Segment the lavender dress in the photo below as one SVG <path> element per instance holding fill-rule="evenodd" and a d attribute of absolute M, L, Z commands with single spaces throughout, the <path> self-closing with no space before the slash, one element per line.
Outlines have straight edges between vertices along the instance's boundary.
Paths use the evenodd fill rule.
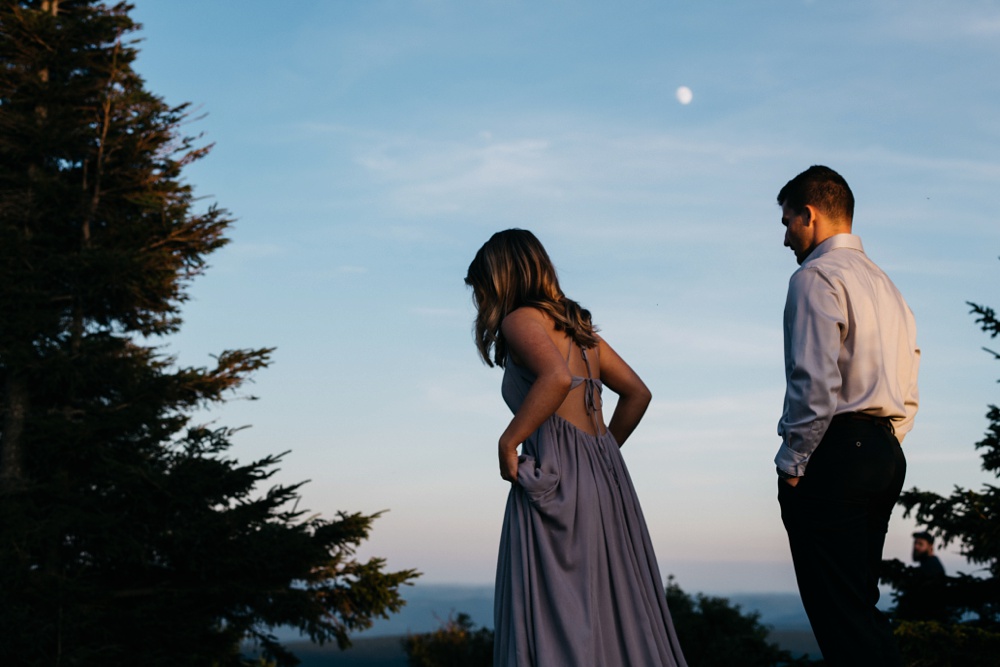
<path fill-rule="evenodd" d="M 518 470 L 518 484 L 511 487 L 504 517 L 497 568 L 494 607 L 495 633 L 494 666 L 502 667 L 686 667 L 666 603 L 663 586 L 642 512 L 618 445 L 610 431 L 594 437 L 555 414 L 524 442 Z M 501 394 L 512 411 L 518 410 L 534 380 L 534 374 L 507 359 Z M 585 384 L 583 394 L 592 415 L 602 387 L 600 379 L 575 377 L 573 387 Z"/>

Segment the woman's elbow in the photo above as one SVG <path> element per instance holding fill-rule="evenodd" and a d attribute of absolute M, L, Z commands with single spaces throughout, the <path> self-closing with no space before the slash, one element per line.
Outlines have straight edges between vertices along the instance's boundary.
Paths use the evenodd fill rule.
<path fill-rule="evenodd" d="M 539 376 L 535 381 L 544 385 L 547 391 L 556 392 L 562 394 L 568 394 L 571 389 L 573 378 L 569 371 L 560 369 L 547 372 Z"/>
<path fill-rule="evenodd" d="M 650 404 L 652 397 L 651 392 L 645 384 L 640 384 L 631 391 L 628 395 L 628 399 L 636 405 L 640 406 L 644 409 Z"/>
<path fill-rule="evenodd" d="M 573 377 L 567 369 L 566 371 L 561 371 L 554 374 L 552 380 L 555 387 L 559 390 L 568 394 L 572 387 Z"/>
<path fill-rule="evenodd" d="M 644 385 L 642 389 L 641 395 L 644 406 L 648 406 L 652 399 L 652 394 L 650 390 Z"/>

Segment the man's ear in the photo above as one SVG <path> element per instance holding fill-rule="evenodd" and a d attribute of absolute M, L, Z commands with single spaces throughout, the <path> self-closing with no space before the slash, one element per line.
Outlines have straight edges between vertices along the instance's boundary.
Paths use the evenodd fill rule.
<path fill-rule="evenodd" d="M 807 204 L 804 208 L 802 214 L 804 221 L 805 226 L 809 226 L 815 224 L 818 217 L 818 212 L 816 208 L 812 205 Z"/>

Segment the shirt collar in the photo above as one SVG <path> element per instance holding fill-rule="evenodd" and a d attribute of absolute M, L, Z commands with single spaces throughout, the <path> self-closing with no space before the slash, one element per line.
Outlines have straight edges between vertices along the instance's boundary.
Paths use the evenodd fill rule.
<path fill-rule="evenodd" d="M 841 248 L 847 248 L 864 252 L 860 237 L 849 233 L 840 233 L 828 238 L 815 247 L 808 256 L 803 264 L 810 262 L 833 250 Z"/>

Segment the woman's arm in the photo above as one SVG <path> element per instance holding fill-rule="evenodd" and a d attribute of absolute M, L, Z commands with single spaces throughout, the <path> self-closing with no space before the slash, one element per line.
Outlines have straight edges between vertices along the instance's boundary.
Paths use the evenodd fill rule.
<path fill-rule="evenodd" d="M 600 374 L 603 384 L 620 396 L 608 427 L 620 446 L 622 446 L 641 420 L 651 400 L 651 393 L 641 379 L 621 357 L 599 336 Z"/>
<path fill-rule="evenodd" d="M 517 446 L 530 436 L 549 417 L 560 407 L 570 390 L 572 378 L 568 365 L 552 339 L 553 325 L 547 316 L 533 308 L 526 307 L 513 311 L 504 320 L 501 329 L 514 362 L 534 372 L 536 378 L 523 402 L 499 440 L 498 449 L 501 476 L 508 481 L 515 482 L 517 473 Z"/>

